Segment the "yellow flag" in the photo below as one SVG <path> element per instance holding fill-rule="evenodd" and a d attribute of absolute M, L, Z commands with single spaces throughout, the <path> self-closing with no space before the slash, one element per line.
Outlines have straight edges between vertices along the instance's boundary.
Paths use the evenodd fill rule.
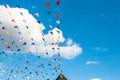
<path fill-rule="evenodd" d="M 28 31 L 28 34 L 31 35 L 31 33 L 32 32 Z"/>
<path fill-rule="evenodd" d="M 43 27 L 41 26 L 38 27 L 40 28 L 38 29 L 43 30 Z"/>
<path fill-rule="evenodd" d="M 54 38 L 52 36 L 51 40 L 54 41 Z"/>
<path fill-rule="evenodd" d="M 10 32 L 6 31 L 5 34 L 8 35 L 9 33 Z"/>
<path fill-rule="evenodd" d="M 61 71 L 62 70 L 58 69 L 57 72 L 61 73 Z"/>
<path fill-rule="evenodd" d="M 9 43 L 5 41 L 4 44 L 5 45 L 7 45 Z"/>
<path fill-rule="evenodd" d="M 57 39 L 57 42 L 60 42 L 60 39 Z"/>
<path fill-rule="evenodd" d="M 26 50 L 29 51 L 31 49 L 28 47 L 26 47 Z"/>
<path fill-rule="evenodd" d="M 7 13 L 11 16 L 12 16 L 12 13 L 10 12 Z"/>
<path fill-rule="evenodd" d="M 56 64 L 54 64 L 54 67 L 56 67 Z"/>

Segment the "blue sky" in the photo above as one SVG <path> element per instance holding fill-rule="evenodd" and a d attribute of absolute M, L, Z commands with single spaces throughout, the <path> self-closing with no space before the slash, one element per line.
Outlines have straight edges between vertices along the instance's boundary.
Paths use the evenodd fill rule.
<path fill-rule="evenodd" d="M 60 13 L 61 15 L 61 19 L 60 17 L 61 22 L 60 27 L 65 37 L 73 39 L 73 41 L 77 43 L 81 46 L 83 50 L 82 54 L 78 56 L 73 59 L 66 59 L 62 58 L 61 61 L 61 68 L 63 72 L 63 73 L 68 79 L 73 80 L 89 80 L 96 77 L 101 79 L 102 80 L 116 80 L 120 79 L 119 75 L 120 73 L 120 68 L 119 70 L 120 62 L 120 57 L 119 59 L 120 53 L 119 49 L 120 41 L 120 4 L 119 6 L 120 1 L 118 0 L 69 0 L 61 0 L 61 3 L 59 7 L 57 7 L 53 5 L 49 8 L 44 7 L 44 4 L 49 1 L 53 3 L 58 0 L 40 0 L 42 1 L 34 0 L 25 0 L 27 1 L 19 0 L 14 2 L 13 0 L 1 0 L 0 4 L 8 4 L 12 7 L 15 7 L 17 3 L 18 4 L 22 7 L 23 7 L 29 10 L 32 15 L 36 12 L 40 12 L 42 16 L 36 19 L 41 20 L 48 30 L 50 29 L 48 25 L 50 24 L 49 19 L 55 20 L 55 18 L 47 16 L 45 12 L 50 10 L 54 13 Z M 91 61 L 100 62 L 98 63 L 85 64 L 89 61 Z M 31 6 L 37 6 L 34 10 Z M 54 11 L 54 9 L 59 9 L 61 10 Z M 52 23 L 53 25 L 57 26 L 56 24 Z M 51 9 L 52 6 L 52 11 Z M 33 63 L 35 62 L 30 62 Z"/>
<path fill-rule="evenodd" d="M 63 26 L 63 32 L 67 32 L 68 33 L 64 36 L 70 36 L 76 41 L 81 44 L 81 45 L 83 49 L 83 54 L 71 61 L 72 64 L 70 66 L 74 65 L 75 68 L 70 72 L 72 80 L 89 80 L 92 77 L 99 77 L 103 80 L 112 80 L 116 79 L 117 80 L 119 79 L 118 75 L 120 71 L 119 70 L 119 64 L 120 66 L 119 59 L 120 54 L 119 53 L 120 37 L 119 33 L 120 35 L 120 22 L 119 24 L 120 18 L 120 8 L 119 4 L 120 2 L 117 0 L 83 0 L 75 0 L 73 1 L 72 0 L 65 2 L 63 0 L 63 5 L 66 5 L 61 9 L 65 10 L 63 12 L 64 16 L 63 14 L 64 19 L 62 20 L 64 25 L 68 28 L 64 28 Z M 108 50 L 104 52 L 92 50 L 91 51 L 90 47 L 97 47 L 108 48 Z M 100 63 L 96 65 L 88 65 L 84 64 L 89 60 L 93 60 L 101 62 Z M 73 75 L 75 76 L 73 77 L 72 77 Z"/>

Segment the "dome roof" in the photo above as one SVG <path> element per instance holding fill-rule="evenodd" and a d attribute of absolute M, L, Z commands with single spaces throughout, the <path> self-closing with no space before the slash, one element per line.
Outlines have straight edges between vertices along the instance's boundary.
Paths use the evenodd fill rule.
<path fill-rule="evenodd" d="M 60 74 L 57 78 L 56 80 L 67 80 L 67 78 L 62 74 Z"/>

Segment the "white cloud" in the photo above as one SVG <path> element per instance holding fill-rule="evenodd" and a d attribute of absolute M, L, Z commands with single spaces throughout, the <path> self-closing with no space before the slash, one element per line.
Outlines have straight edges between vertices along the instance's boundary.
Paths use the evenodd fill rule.
<path fill-rule="evenodd" d="M 65 57 L 69 59 L 73 58 L 78 55 L 82 53 L 82 48 L 78 47 L 80 46 L 76 44 L 74 44 L 70 46 L 67 46 L 63 47 L 65 46 L 61 47 L 60 46 L 61 56 L 67 56 Z"/>
<path fill-rule="evenodd" d="M 87 65 L 92 64 L 99 64 L 101 62 L 93 61 L 87 61 L 86 63 Z"/>
<path fill-rule="evenodd" d="M 68 46 L 72 45 L 73 42 L 72 39 L 69 38 L 66 43 Z"/>
<path fill-rule="evenodd" d="M 99 78 L 91 78 L 93 79 L 89 79 L 92 80 L 103 80 Z"/>
<path fill-rule="evenodd" d="M 105 52 L 109 50 L 109 48 L 96 47 L 90 47 L 91 50 L 94 50 L 100 52 Z"/>
<path fill-rule="evenodd" d="M 44 34 L 43 31 L 44 29 L 45 31 L 45 27 L 42 23 L 38 23 L 36 19 L 29 13 L 29 11 L 23 8 L 12 8 L 7 5 L 7 9 L 5 6 L 1 5 L 0 8 L 0 45 L 0 49 L 4 50 L 4 51 L 12 53 L 13 52 L 17 52 L 24 53 L 29 52 L 33 53 L 37 55 L 41 55 L 48 56 L 46 55 L 52 56 L 56 54 L 58 53 L 56 52 L 60 52 L 61 56 L 67 58 L 73 58 L 78 55 L 82 53 L 82 48 L 77 44 L 72 42 L 72 39 L 68 39 L 68 40 L 69 41 L 65 41 L 65 39 L 61 30 L 57 28 L 52 29 L 54 30 L 50 30 L 49 29 L 48 34 Z M 58 43 L 60 43 L 64 44 L 66 42 L 67 46 L 59 46 Z"/>

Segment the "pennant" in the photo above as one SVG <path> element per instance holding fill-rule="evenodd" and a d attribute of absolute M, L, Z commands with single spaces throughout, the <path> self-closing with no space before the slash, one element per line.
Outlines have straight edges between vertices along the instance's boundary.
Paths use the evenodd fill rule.
<path fill-rule="evenodd" d="M 43 30 L 43 27 L 41 26 L 38 28 L 41 30 Z"/>
<path fill-rule="evenodd" d="M 54 45 L 53 41 L 51 44 L 52 45 Z"/>
<path fill-rule="evenodd" d="M 27 29 L 30 29 L 28 28 L 30 27 L 26 26 Z"/>
<path fill-rule="evenodd" d="M 46 7 L 50 7 L 50 2 L 49 2 L 45 4 Z"/>
<path fill-rule="evenodd" d="M 10 39 L 12 39 L 11 35 L 9 38 Z"/>
<path fill-rule="evenodd" d="M 22 38 L 20 38 L 20 42 L 24 41 L 25 40 L 22 36 Z"/>
<path fill-rule="evenodd" d="M 28 47 L 26 47 L 26 50 L 29 51 L 31 49 Z"/>
<path fill-rule="evenodd" d="M 18 29 L 18 26 L 15 26 L 13 27 Z"/>
<path fill-rule="evenodd" d="M 40 24 L 42 22 L 38 21 L 36 22 Z"/>
<path fill-rule="evenodd" d="M 60 18 L 60 14 L 56 14 L 56 18 Z"/>
<path fill-rule="evenodd" d="M 39 17 L 39 13 L 37 13 L 33 14 L 37 17 Z"/>
<path fill-rule="evenodd" d="M 11 46 L 7 46 L 8 50 L 10 47 Z"/>
<path fill-rule="evenodd" d="M 24 18 L 23 21 L 24 22 L 26 23 L 26 20 Z"/>
<path fill-rule="evenodd" d="M 52 30 L 50 33 L 53 35 L 53 34 Z"/>
<path fill-rule="evenodd" d="M 59 24 L 60 24 L 60 20 L 56 20 L 56 23 Z"/>
<path fill-rule="evenodd" d="M 60 41 L 60 39 L 57 39 L 58 44 Z"/>
<path fill-rule="evenodd" d="M 60 34 L 60 31 L 58 30 L 55 31 L 59 34 Z"/>
<path fill-rule="evenodd" d="M 12 73 L 13 72 L 13 68 L 10 72 Z"/>
<path fill-rule="evenodd" d="M 5 45 L 7 45 L 9 43 L 5 41 L 4 44 Z"/>
<path fill-rule="evenodd" d="M 51 11 L 49 11 L 45 12 L 49 15 L 51 15 Z"/>
<path fill-rule="evenodd" d="M 23 33 L 19 32 L 17 33 L 20 35 Z"/>
<path fill-rule="evenodd" d="M 60 5 L 60 0 L 59 0 L 54 4 L 59 5 Z"/>
<path fill-rule="evenodd" d="M 4 4 L 5 8 L 8 8 L 6 4 Z"/>
<path fill-rule="evenodd" d="M 5 30 L 5 27 L 2 27 L 2 30 Z"/>
<path fill-rule="evenodd" d="M 60 29 L 60 26 L 57 26 L 58 29 Z"/>
<path fill-rule="evenodd" d="M 21 15 L 23 16 L 23 13 L 21 11 L 20 14 Z"/>
<path fill-rule="evenodd" d="M 0 20 L 0 25 L 2 25 L 3 24 Z"/>
<path fill-rule="evenodd" d="M 57 50 L 60 50 L 60 48 L 57 48 Z M 58 52 L 58 54 L 59 54 L 59 53 Z"/>
<path fill-rule="evenodd" d="M 14 45 L 15 43 L 14 39 L 11 44 Z"/>
<path fill-rule="evenodd" d="M 28 34 L 31 35 L 31 33 L 32 32 L 28 31 Z"/>
<path fill-rule="evenodd" d="M 53 28 L 53 26 L 51 25 L 48 26 L 51 28 Z"/>
<path fill-rule="evenodd" d="M 7 80 L 10 80 L 10 78 L 7 78 Z"/>
<path fill-rule="evenodd" d="M 28 69 L 26 66 L 25 69 Z"/>
<path fill-rule="evenodd" d="M 17 44 L 16 47 L 17 48 L 18 48 Z"/>
<path fill-rule="evenodd" d="M 10 21 L 15 23 L 15 20 L 13 19 Z"/>
<path fill-rule="evenodd" d="M 55 48 L 52 48 L 52 50 L 55 50 Z"/>
<path fill-rule="evenodd" d="M 10 12 L 7 13 L 11 16 L 12 16 L 12 13 Z"/>
<path fill-rule="evenodd" d="M 16 51 L 19 52 L 21 50 L 19 49 Z"/>
<path fill-rule="evenodd" d="M 42 36 L 44 36 L 44 34 L 45 33 L 41 32 Z"/>
<path fill-rule="evenodd" d="M 31 45 L 35 45 L 34 41 L 32 44 L 31 42 Z"/>
<path fill-rule="evenodd" d="M 51 40 L 54 41 L 54 38 L 52 36 Z"/>
<path fill-rule="evenodd" d="M 1 38 L 1 41 L 4 41 L 4 38 Z"/>
<path fill-rule="evenodd" d="M 10 32 L 6 31 L 5 34 L 8 35 L 9 33 Z"/>
<path fill-rule="evenodd" d="M 46 41 L 44 40 L 46 39 L 42 38 L 43 41 Z"/>
<path fill-rule="evenodd" d="M 54 64 L 54 68 L 55 67 L 58 65 Z"/>
<path fill-rule="evenodd" d="M 48 55 L 48 52 L 45 53 Z"/>
<path fill-rule="evenodd" d="M 33 41 L 33 38 L 30 39 Z"/>
<path fill-rule="evenodd" d="M 57 71 L 57 72 L 61 73 L 60 67 Z"/>
<path fill-rule="evenodd" d="M 27 43 L 25 42 L 21 45 L 27 45 Z"/>

